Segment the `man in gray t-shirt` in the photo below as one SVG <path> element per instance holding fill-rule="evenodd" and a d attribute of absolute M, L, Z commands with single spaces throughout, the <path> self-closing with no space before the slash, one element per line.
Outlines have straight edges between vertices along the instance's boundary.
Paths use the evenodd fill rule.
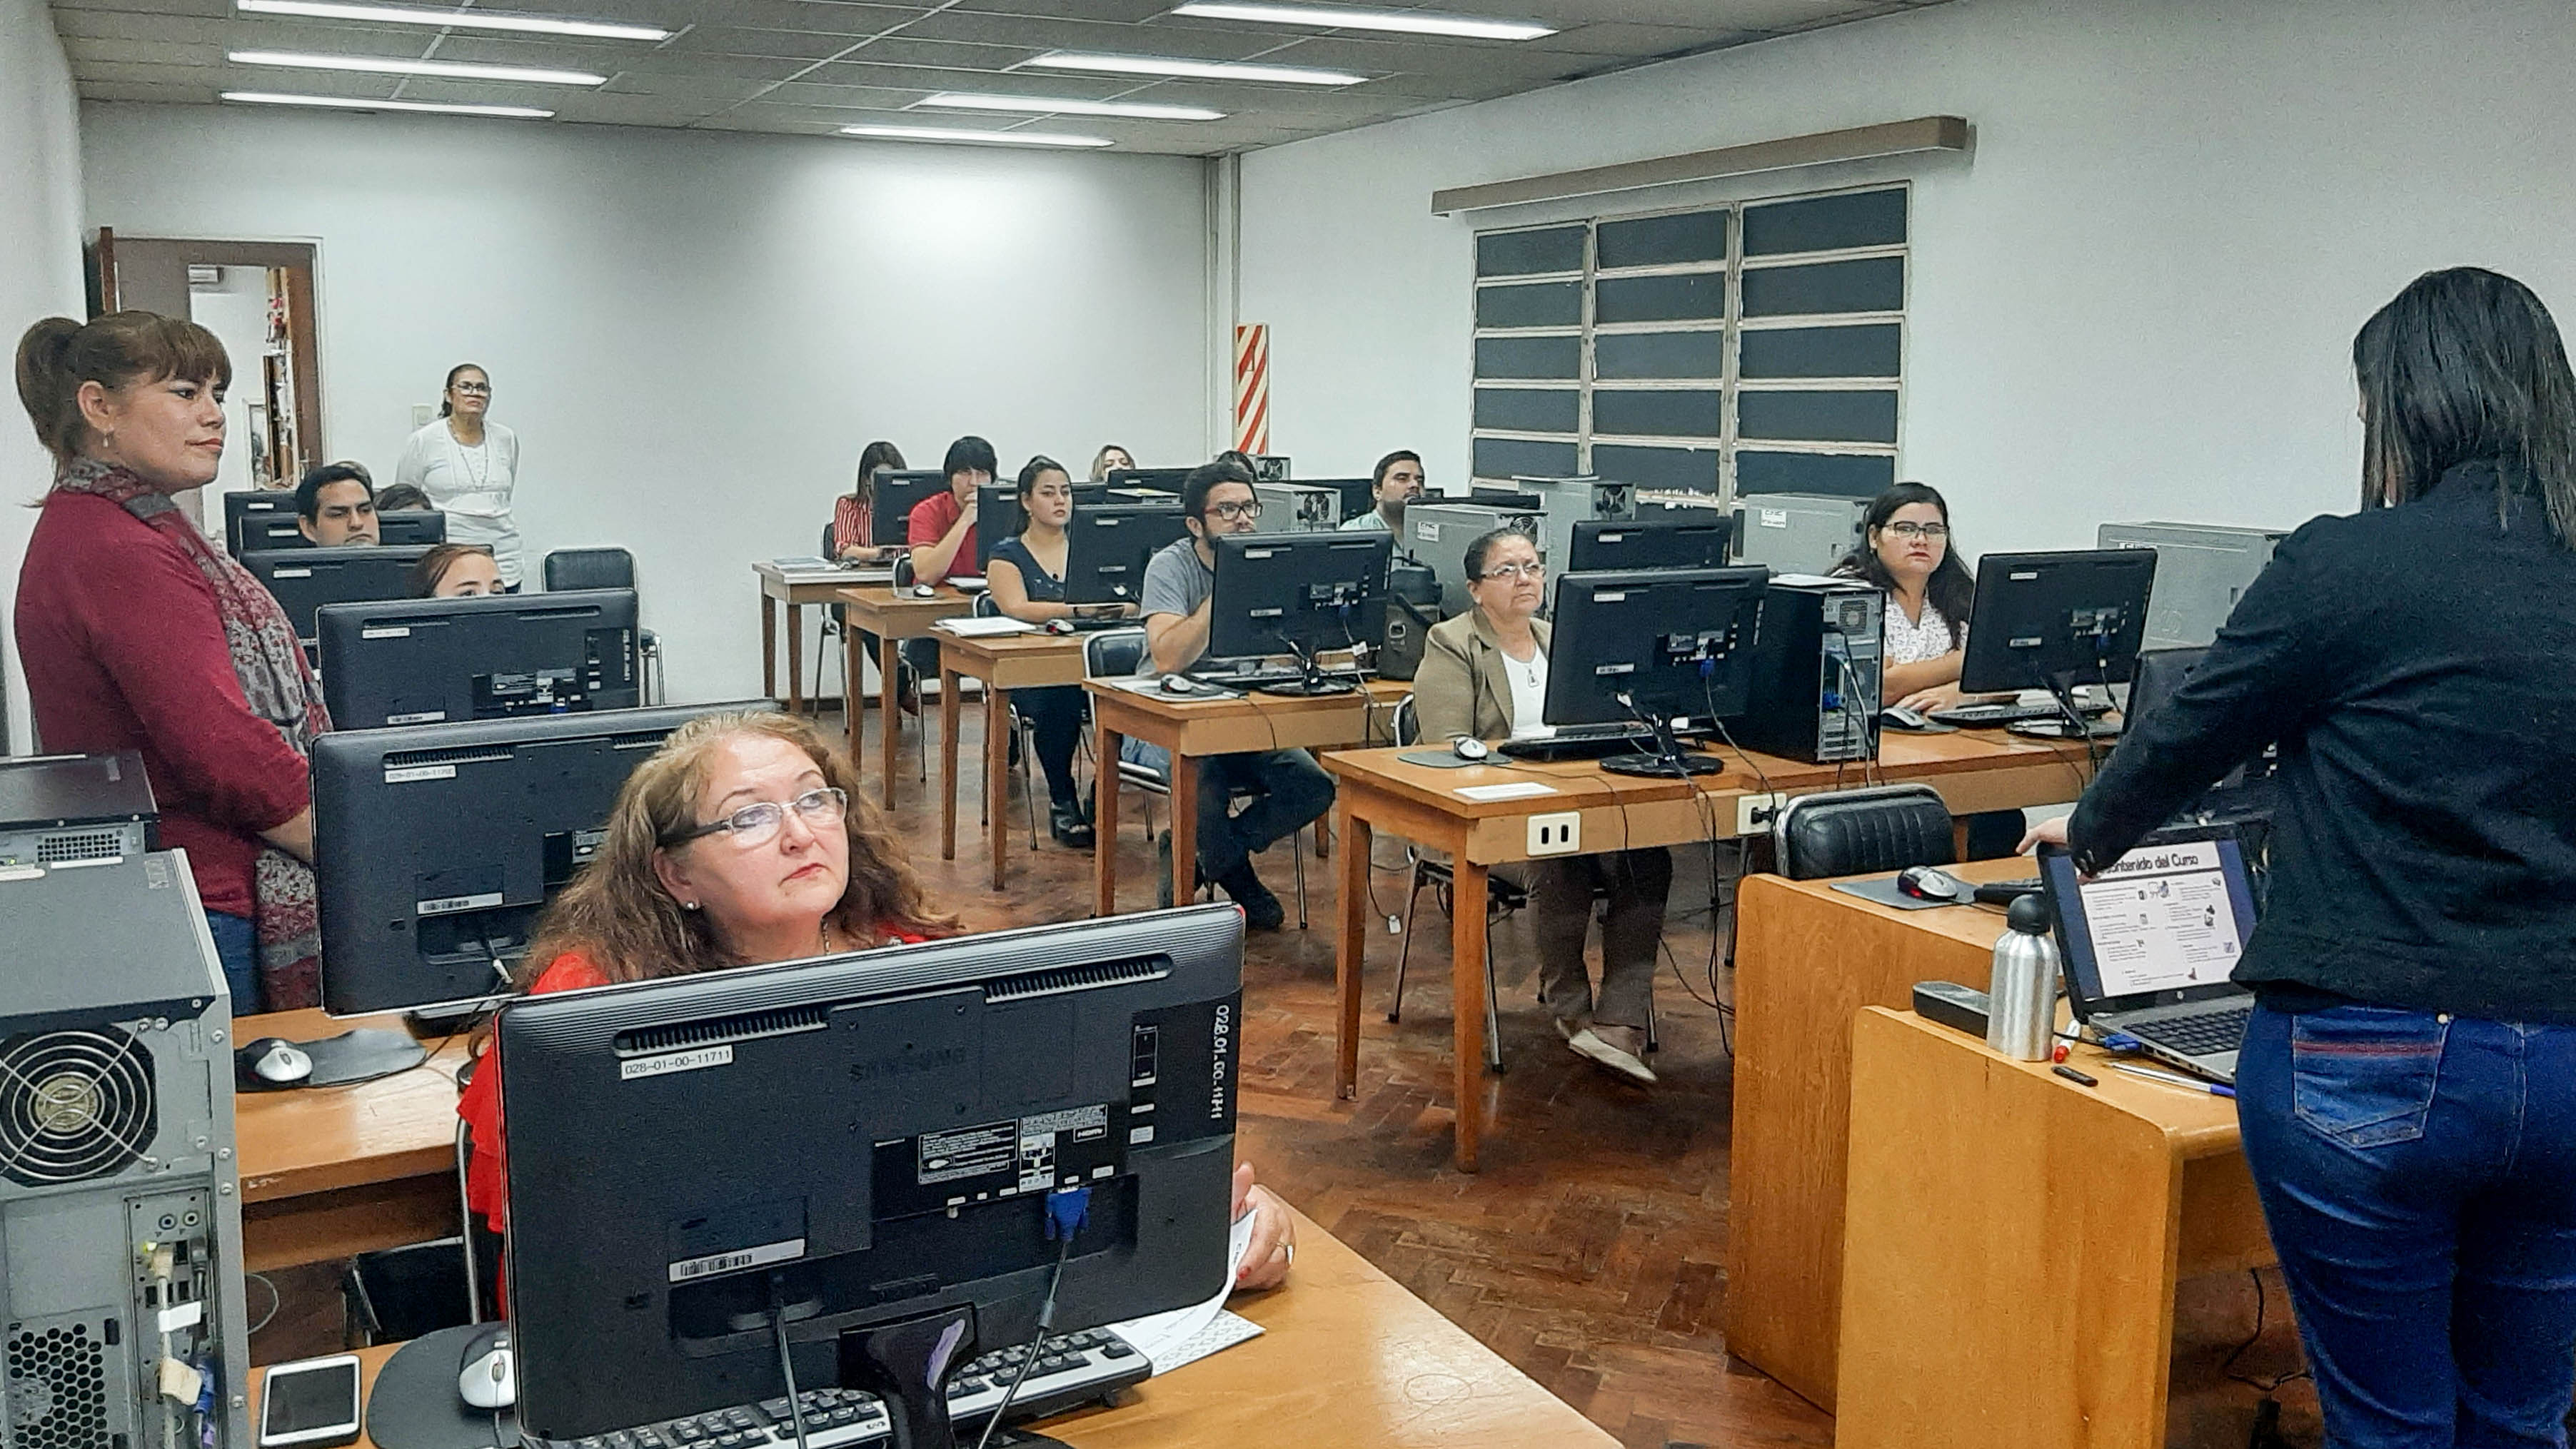
<path fill-rule="evenodd" d="M 1284 923 L 1284 909 L 1256 874 L 1250 858 L 1323 814 L 1334 798 L 1333 782 L 1310 755 L 1300 750 L 1274 750 L 1204 757 L 1198 761 L 1197 867 L 1200 877 L 1215 883 L 1243 908 L 1248 928 L 1270 930 Z M 1206 656 L 1209 638 L 1214 580 L 1213 535 L 1253 531 L 1260 507 L 1248 469 L 1222 460 L 1193 471 L 1183 491 L 1186 537 L 1156 552 L 1148 561 L 1139 597 L 1147 645 L 1138 676 L 1185 672 Z M 1164 748 L 1129 737 L 1121 756 L 1169 778 L 1172 762 Z M 1171 873 L 1164 857 L 1159 903 L 1171 905 Z M 1248 801 L 1240 814 L 1228 810 L 1239 795 Z M 1157 844 L 1169 851 L 1168 834 Z"/>

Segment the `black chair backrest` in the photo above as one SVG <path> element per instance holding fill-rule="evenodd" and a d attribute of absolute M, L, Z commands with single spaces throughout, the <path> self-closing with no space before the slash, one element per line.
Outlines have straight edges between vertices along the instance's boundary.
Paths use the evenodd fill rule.
<path fill-rule="evenodd" d="M 837 551 L 835 540 L 836 528 L 834 523 L 827 522 L 823 526 L 818 547 L 818 554 L 827 559 L 835 558 Z"/>
<path fill-rule="evenodd" d="M 545 555 L 542 567 L 544 586 L 547 592 L 588 589 L 635 588 L 632 554 L 623 547 L 557 549 Z"/>
<path fill-rule="evenodd" d="M 1779 871 L 1793 880 L 1899 871 L 1915 865 L 1951 865 L 1957 858 L 1953 822 L 1946 803 L 1934 788 L 1919 782 L 1799 797 L 1784 807 L 1773 829 Z"/>
<path fill-rule="evenodd" d="M 1419 726 L 1415 694 L 1408 692 L 1398 703 L 1392 715 L 1390 724 L 1394 744 L 1399 747 L 1410 748 L 1419 742 Z"/>
<path fill-rule="evenodd" d="M 1002 612 L 1000 606 L 989 591 L 974 595 L 971 607 L 972 616 L 976 618 L 989 618 L 1001 616 Z"/>
<path fill-rule="evenodd" d="M 1145 633 L 1141 627 L 1130 629 L 1103 630 L 1084 636 L 1085 675 L 1095 678 L 1116 678 L 1136 675 L 1145 653 Z"/>
<path fill-rule="evenodd" d="M 893 566 L 892 573 L 892 585 L 898 589 L 910 589 L 915 583 L 917 577 L 909 554 L 897 558 Z"/>

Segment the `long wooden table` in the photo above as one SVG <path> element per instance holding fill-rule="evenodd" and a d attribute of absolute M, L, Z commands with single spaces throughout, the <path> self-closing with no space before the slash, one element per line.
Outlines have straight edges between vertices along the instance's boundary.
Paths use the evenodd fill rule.
<path fill-rule="evenodd" d="M 1538 764 L 1504 761 L 1453 769 L 1405 763 L 1395 748 L 1328 753 L 1323 764 L 1338 778 L 1334 816 L 1342 862 L 1338 947 L 1338 1089 L 1345 1098 L 1356 1094 L 1363 963 L 1371 935 L 1366 876 L 1374 833 L 1384 831 L 1448 852 L 1454 867 L 1452 930 L 1456 1115 L 1454 1159 L 1460 1170 L 1476 1171 L 1483 1106 L 1479 1080 L 1485 1052 L 1483 1013 L 1470 1008 L 1486 992 L 1485 920 L 1489 870 L 1495 864 L 1530 860 L 1530 817 L 1564 812 L 1579 817 L 1575 854 L 1680 844 L 1768 829 L 1742 818 L 1741 802 L 1764 794 L 1797 795 L 1861 786 L 1865 774 L 1856 766 L 1817 765 L 1761 755 L 1729 755 L 1727 772 L 1690 781 L 1609 775 L 1592 762 Z M 1920 781 L 1937 789 L 1955 816 L 2043 804 L 2077 797 L 2088 775 L 2083 748 L 1986 731 L 1886 736 L 1874 775 L 1888 782 Z M 1462 788 L 1543 785 L 1546 792 L 1499 800 L 1463 797 Z"/>
<path fill-rule="evenodd" d="M 1115 1409 L 1085 1411 L 1049 1422 L 1045 1431 L 1079 1449 L 1176 1449 L 1180 1446 L 1369 1446 L 1373 1449 L 1613 1449 L 1616 1441 L 1300 1214 L 1296 1221 L 1297 1260 L 1289 1286 L 1271 1293 L 1238 1298 L 1229 1306 L 1264 1329 L 1262 1336 L 1137 1386 Z M 369 1386 L 394 1346 L 359 1351 Z M 253 1371 L 253 1394 L 259 1393 L 264 1375 Z"/>
<path fill-rule="evenodd" d="M 460 1230 L 453 1141 L 457 1127 L 455 1071 L 466 1061 L 467 1041 L 461 1034 L 420 1066 L 380 1080 L 343 1087 L 237 1094 L 236 1135 L 243 1203 L 245 1269 L 254 1273 L 452 1236 Z M 403 1029 L 397 1016 L 334 1020 L 314 1009 L 245 1017 L 235 1024 L 237 1039 L 314 1040 L 356 1027 Z"/>
<path fill-rule="evenodd" d="M 940 752 L 942 800 L 942 859 L 955 858 L 958 813 L 957 788 L 962 678 L 982 681 L 986 724 L 984 738 L 984 796 L 993 889 L 1000 890 L 1005 882 L 1007 851 L 1008 746 L 1007 707 L 1011 690 L 1080 685 L 1084 676 L 1084 640 L 1080 635 L 1022 634 L 968 638 L 939 629 L 942 732 Z"/>
<path fill-rule="evenodd" d="M 761 596 L 763 696 L 780 699 L 776 686 L 778 615 L 781 605 L 786 609 L 788 691 L 784 697 L 791 711 L 802 712 L 803 622 L 805 608 L 834 602 L 840 591 L 860 584 L 890 580 L 890 569 L 843 568 L 832 564 L 817 568 L 787 569 L 774 561 L 762 560 L 752 564 Z"/>
<path fill-rule="evenodd" d="M 1226 698 L 1197 698 L 1138 692 L 1111 681 L 1088 680 L 1099 766 L 1095 776 L 1095 912 L 1102 916 L 1116 914 L 1115 842 L 1119 793 L 1117 763 L 1123 739 L 1131 737 L 1162 746 L 1174 756 L 1170 779 L 1173 901 L 1188 902 L 1196 891 L 1196 824 L 1198 808 L 1198 771 L 1183 764 L 1214 755 L 1294 749 L 1326 749 L 1390 737 L 1391 709 L 1412 689 L 1409 681 L 1373 680 L 1354 693 L 1309 697 L 1250 694 Z"/>
<path fill-rule="evenodd" d="M 928 635 L 938 620 L 971 613 L 972 597 L 944 584 L 927 597 L 888 586 L 839 589 L 834 597 L 845 606 L 844 704 L 849 756 L 855 769 L 861 763 L 859 746 L 864 698 L 862 633 L 874 633 L 879 639 L 880 774 L 882 806 L 891 809 L 894 803 L 897 720 L 900 672 L 899 645 L 903 640 Z"/>

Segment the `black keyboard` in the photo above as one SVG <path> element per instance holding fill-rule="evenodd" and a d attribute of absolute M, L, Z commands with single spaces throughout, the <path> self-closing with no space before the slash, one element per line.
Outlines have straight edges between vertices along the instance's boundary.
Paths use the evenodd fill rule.
<path fill-rule="evenodd" d="M 785 1396 L 766 1401 L 577 1439 L 547 1441 L 529 1437 L 528 1444 L 552 1444 L 558 1449 L 775 1449 L 796 1444 Z M 798 1396 L 807 1428 L 807 1449 L 829 1449 L 884 1440 L 890 1436 L 890 1422 L 876 1397 L 863 1391 L 831 1388 L 804 1391 Z"/>
<path fill-rule="evenodd" d="M 1552 762 L 1594 760 L 1653 749 L 1652 736 L 1630 727 L 1560 729 L 1551 736 L 1509 739 L 1498 745 L 1498 753 L 1509 759 L 1532 762 Z"/>
<path fill-rule="evenodd" d="M 1091 617 L 1075 616 L 1062 621 L 1069 624 L 1073 632 L 1082 633 L 1137 627 L 1139 621 L 1133 618 L 1115 617 Z"/>
<path fill-rule="evenodd" d="M 2206 1012 L 2120 1026 L 2121 1031 L 2180 1055 L 2209 1056 L 2238 1050 L 2253 1007 L 2249 1002 L 2216 1008 Z"/>
<path fill-rule="evenodd" d="M 2025 722 L 2062 719 L 2062 710 L 2053 703 L 2026 705 L 2008 702 L 1965 705 L 1929 713 L 1930 720 L 1955 727 L 1978 728 L 1998 727 Z M 2086 705 L 2081 712 L 2089 719 L 2108 713 L 2107 706 Z"/>

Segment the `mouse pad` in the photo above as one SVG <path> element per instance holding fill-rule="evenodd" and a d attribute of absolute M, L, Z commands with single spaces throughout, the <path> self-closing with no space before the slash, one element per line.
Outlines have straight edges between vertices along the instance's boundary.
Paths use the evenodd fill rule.
<path fill-rule="evenodd" d="M 1965 902 L 1929 901 L 1905 895 L 1898 889 L 1896 876 L 1857 881 L 1834 883 L 1830 889 L 1876 903 L 1910 911 L 1939 908 L 1969 903 Z"/>
<path fill-rule="evenodd" d="M 499 1410 L 500 1440 L 495 1446 L 494 1412 L 466 1407 L 457 1391 L 461 1356 L 477 1326 L 442 1329 L 405 1344 L 388 1359 L 377 1376 L 365 1413 L 367 1435 L 378 1449 L 519 1449 L 521 1442 L 512 1412 Z"/>
<path fill-rule="evenodd" d="M 1401 762 L 1432 768 L 1464 768 L 1474 764 L 1493 763 L 1499 761 L 1472 761 L 1461 759 L 1451 749 L 1422 749 L 1401 754 L 1397 757 Z"/>
<path fill-rule="evenodd" d="M 343 1086 L 384 1077 L 419 1064 L 427 1056 L 426 1048 L 402 1031 L 361 1027 L 327 1039 L 299 1044 L 314 1064 L 311 1075 L 303 1085 L 317 1087 Z"/>

